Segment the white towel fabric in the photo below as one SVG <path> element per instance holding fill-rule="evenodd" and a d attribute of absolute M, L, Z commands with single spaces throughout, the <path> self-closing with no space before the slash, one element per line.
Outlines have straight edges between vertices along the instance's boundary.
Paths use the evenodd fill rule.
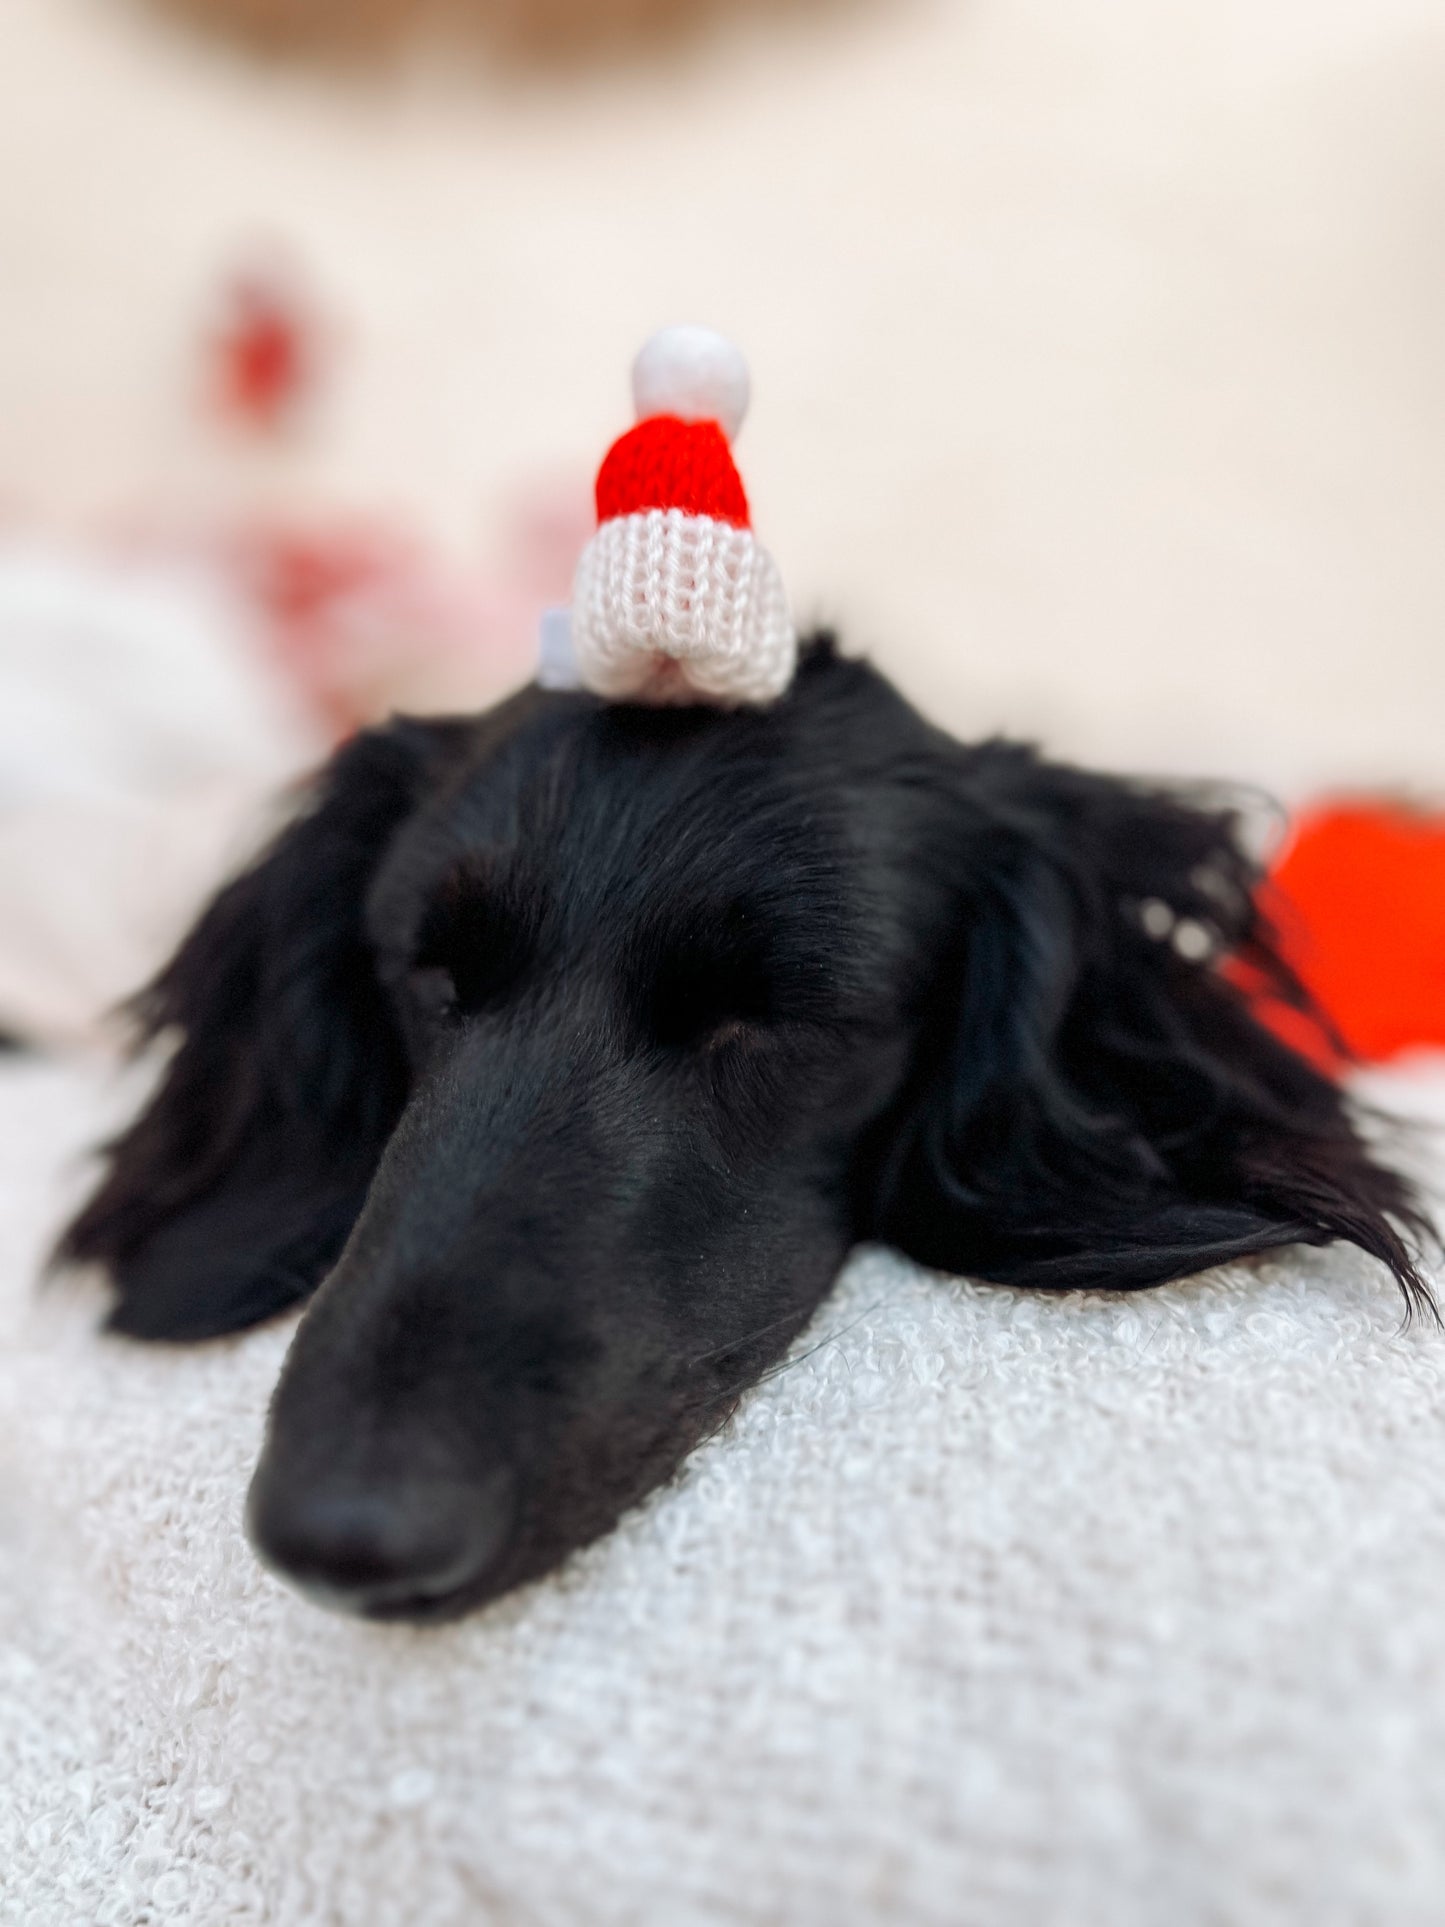
<path fill-rule="evenodd" d="M 456 1627 L 423 1632 L 350 1623 L 318 1613 L 256 1568 L 238 1531 L 242 1497 L 287 1325 L 202 1350 L 147 1350 L 94 1336 L 92 1297 L 33 1298 L 35 1256 L 61 1205 L 55 1177 L 118 1107 L 90 1073 L 16 1064 L 0 1075 L 0 1534 L 0 1918 L 10 1927 L 452 1927 L 762 1927 L 1173 1927 L 1438 1923 L 1445 1865 L 1445 1341 L 1425 1328 L 1400 1335 L 1394 1289 L 1350 1250 L 1292 1254 L 1134 1298 L 1044 1298 L 936 1279 L 879 1250 L 858 1254 L 793 1364 L 760 1389 L 681 1477 L 558 1576 Z"/>

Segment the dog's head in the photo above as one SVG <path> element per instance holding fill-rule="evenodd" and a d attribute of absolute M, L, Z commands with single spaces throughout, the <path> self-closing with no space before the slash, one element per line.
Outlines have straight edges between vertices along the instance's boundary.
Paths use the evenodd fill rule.
<path fill-rule="evenodd" d="M 65 1255 L 106 1263 L 119 1290 L 112 1325 L 140 1337 L 196 1339 L 249 1324 L 315 1291 L 283 1372 L 250 1502 L 251 1534 L 268 1560 L 317 1594 L 375 1615 L 451 1613 L 546 1570 L 666 1476 L 804 1326 L 854 1239 L 883 1238 L 930 1264 L 1012 1284 L 1142 1286 L 1288 1241 L 1350 1237 L 1389 1263 L 1410 1295 L 1424 1292 L 1390 1219 L 1411 1219 L 1404 1185 L 1366 1159 L 1335 1089 L 1258 1026 L 1217 964 L 1241 956 L 1281 987 L 1229 815 L 993 744 L 967 750 L 927 726 L 877 674 L 816 644 L 788 698 L 767 712 L 641 709 L 531 690 L 471 722 L 397 723 L 343 749 L 297 823 L 213 904 L 142 1006 L 147 1032 L 180 1038 L 151 1106 L 113 1150 L 108 1178 L 66 1239 Z"/>

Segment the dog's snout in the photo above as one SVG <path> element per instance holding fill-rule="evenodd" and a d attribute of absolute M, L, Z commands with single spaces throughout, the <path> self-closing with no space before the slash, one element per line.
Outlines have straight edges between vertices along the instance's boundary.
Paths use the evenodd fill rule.
<path fill-rule="evenodd" d="M 363 1478 L 352 1472 L 304 1476 L 264 1457 L 254 1479 L 247 1505 L 247 1532 L 262 1558 L 281 1576 L 319 1602 L 372 1617 L 430 1616 L 473 1589 L 497 1560 L 513 1524 L 515 1481 L 502 1468 L 479 1480 L 410 1476 Z"/>

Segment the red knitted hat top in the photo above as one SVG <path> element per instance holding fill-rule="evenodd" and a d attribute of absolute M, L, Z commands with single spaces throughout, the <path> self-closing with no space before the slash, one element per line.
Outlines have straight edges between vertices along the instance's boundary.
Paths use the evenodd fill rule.
<path fill-rule="evenodd" d="M 740 528 L 751 527 L 747 498 L 722 427 L 716 420 L 686 421 L 674 415 L 658 415 L 642 421 L 621 436 L 606 454 L 597 476 L 596 499 L 599 524 L 617 517 L 655 510 L 674 509 Z"/>

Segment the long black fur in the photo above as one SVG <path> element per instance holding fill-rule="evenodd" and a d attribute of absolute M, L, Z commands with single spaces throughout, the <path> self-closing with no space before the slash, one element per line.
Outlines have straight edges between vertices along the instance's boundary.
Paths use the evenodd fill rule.
<path fill-rule="evenodd" d="M 257 863 L 218 894 L 169 965 L 132 1005 L 139 1046 L 178 1045 L 156 1097 L 111 1151 L 108 1177 L 61 1243 L 63 1260 L 97 1260 L 108 1267 L 120 1291 L 109 1321 L 113 1329 L 138 1337 L 192 1340 L 219 1335 L 262 1320 L 307 1296 L 337 1255 L 359 1211 L 378 1157 L 404 1103 L 408 1073 L 395 1019 L 375 977 L 364 924 L 365 891 L 388 837 L 417 804 L 427 772 L 444 757 L 449 734 L 404 724 L 352 740 L 327 768 L 301 813 Z"/>
<path fill-rule="evenodd" d="M 1340 1089 L 1259 1025 L 1231 974 L 1235 964 L 1302 1004 L 1272 942 L 1234 814 L 1205 798 L 1060 767 L 1008 742 L 963 747 L 925 724 L 878 675 L 821 640 L 783 703 L 765 713 L 637 710 L 531 690 L 473 721 L 396 723 L 352 741 L 272 848 L 218 897 L 137 1008 L 142 1042 L 172 1047 L 151 1103 L 111 1150 L 104 1182 L 61 1242 L 62 1258 L 103 1264 L 117 1287 L 111 1326 L 145 1338 L 195 1339 L 240 1328 L 316 1292 L 284 1372 L 252 1501 L 252 1533 L 273 1563 L 335 1600 L 375 1614 L 449 1613 L 548 1568 L 668 1472 L 807 1321 L 851 1241 L 878 1237 L 933 1266 L 1021 1287 L 1134 1289 L 1285 1244 L 1352 1240 L 1393 1272 L 1409 1310 L 1435 1310 L 1411 1250 L 1427 1229 L 1406 1182 L 1371 1158 Z"/>

